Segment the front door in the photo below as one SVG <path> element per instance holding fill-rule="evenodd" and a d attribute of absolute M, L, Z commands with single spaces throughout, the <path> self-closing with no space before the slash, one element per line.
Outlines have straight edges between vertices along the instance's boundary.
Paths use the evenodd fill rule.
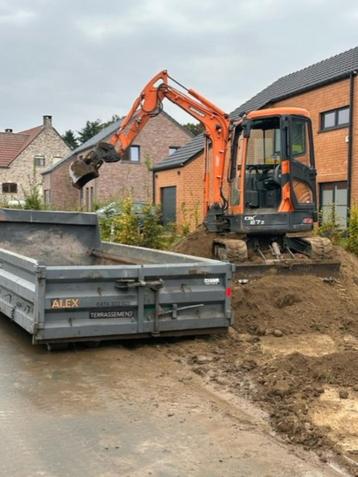
<path fill-rule="evenodd" d="M 176 186 L 169 187 L 165 187 L 161 188 L 161 198 L 162 216 L 162 220 L 163 224 L 174 223 L 176 222 Z"/>

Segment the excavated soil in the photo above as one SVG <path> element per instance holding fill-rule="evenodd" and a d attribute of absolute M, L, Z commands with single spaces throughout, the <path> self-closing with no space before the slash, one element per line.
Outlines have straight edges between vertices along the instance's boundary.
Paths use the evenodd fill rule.
<path fill-rule="evenodd" d="M 178 345 L 178 354 L 206 381 L 225 388 L 230 392 L 250 397 L 265 410 L 275 431 L 285 440 L 317 451 L 323 460 L 327 459 L 332 451 L 348 466 L 353 476 L 358 474 L 358 259 L 338 248 L 334 252 L 341 261 L 341 271 L 338 277 L 325 277 L 269 274 L 242 284 L 234 281 L 232 302 L 235 315 L 234 327 L 227 337 L 203 339 Z M 212 236 L 199 229 L 178 246 L 177 250 L 194 255 L 210 256 Z"/>

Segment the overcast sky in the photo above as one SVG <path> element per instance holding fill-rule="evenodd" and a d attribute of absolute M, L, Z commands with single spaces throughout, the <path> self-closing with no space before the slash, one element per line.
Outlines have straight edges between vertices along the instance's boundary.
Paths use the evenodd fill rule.
<path fill-rule="evenodd" d="M 354 0 L 193 0 L 106 0 L 102 1 L 78 0 L 0 0 L 0 50 L 1 64 L 0 85 L 1 96 L 0 130 L 9 127 L 17 131 L 39 125 L 43 114 L 53 114 L 55 127 L 62 133 L 66 129 L 80 130 L 87 119 L 108 119 L 114 114 L 124 115 L 145 83 L 159 70 L 166 69 L 181 82 L 201 92 L 225 110 L 229 112 L 277 78 L 358 45 L 358 2 Z M 176 119 L 185 120 L 180 113 Z M 175 108 L 168 111 L 175 116 Z"/>

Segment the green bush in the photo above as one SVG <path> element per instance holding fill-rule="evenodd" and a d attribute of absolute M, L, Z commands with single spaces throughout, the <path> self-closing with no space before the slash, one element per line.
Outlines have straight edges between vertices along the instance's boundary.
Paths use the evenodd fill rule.
<path fill-rule="evenodd" d="M 159 249 L 163 248 L 165 240 L 164 239 L 164 228 L 161 224 L 161 219 L 160 210 L 158 207 L 148 204 L 143 207 L 143 215 L 141 227 L 141 245 L 145 247 L 155 248 Z"/>
<path fill-rule="evenodd" d="M 341 241 L 343 232 L 342 227 L 337 221 L 335 206 L 334 203 L 327 214 L 323 215 L 321 211 L 320 216 L 320 224 L 317 229 L 317 234 L 323 237 L 326 237 L 332 240 L 333 243 L 338 243 Z"/>
<path fill-rule="evenodd" d="M 354 205 L 350 210 L 350 214 L 348 226 L 347 235 L 346 246 L 347 250 L 357 255 L 358 255 L 358 205 Z"/>
<path fill-rule="evenodd" d="M 164 226 L 161 223 L 161 216 L 159 207 L 147 204 L 141 208 L 135 207 L 131 198 L 127 198 L 118 202 L 116 207 L 119 212 L 115 215 L 104 216 L 100 219 L 101 237 L 103 240 L 158 249 L 165 249 L 170 248 L 177 238 L 176 229 L 174 225 Z"/>
<path fill-rule="evenodd" d="M 114 241 L 125 244 L 132 245 L 139 245 L 141 242 L 140 228 L 139 217 L 134 213 L 133 208 L 133 204 L 132 199 L 128 198 L 121 201 L 120 205 L 121 213 L 113 218 L 113 237 Z"/>
<path fill-rule="evenodd" d="M 23 188 L 24 200 L 24 204 L 23 208 L 25 209 L 40 210 L 47 209 L 42 199 L 40 191 L 40 184 L 36 183 L 34 176 L 29 182 L 29 186 L 28 189 Z"/>

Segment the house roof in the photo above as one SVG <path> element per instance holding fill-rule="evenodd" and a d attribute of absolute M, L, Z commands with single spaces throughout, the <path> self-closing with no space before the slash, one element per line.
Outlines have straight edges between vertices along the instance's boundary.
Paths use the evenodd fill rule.
<path fill-rule="evenodd" d="M 169 169 L 183 166 L 187 161 L 195 157 L 199 153 L 203 150 L 204 146 L 204 134 L 199 134 L 191 141 L 180 148 L 164 160 L 157 164 L 152 167 L 152 170 L 157 171 Z"/>
<path fill-rule="evenodd" d="M 8 167 L 19 155 L 38 135 L 43 129 L 43 126 L 40 126 L 16 133 L 10 132 L 0 132 L 0 167 Z"/>
<path fill-rule="evenodd" d="M 350 74 L 358 69 L 358 46 L 300 70 L 282 77 L 277 80 L 237 108 L 230 115 L 231 118 L 236 119 L 243 113 L 261 108 L 273 102 L 284 99 L 327 84 L 349 77 Z M 188 144 L 184 146 L 159 164 L 154 166 L 152 170 L 156 171 L 183 166 L 188 161 L 192 159 L 202 151 L 204 146 L 204 139 L 201 134 Z"/>

